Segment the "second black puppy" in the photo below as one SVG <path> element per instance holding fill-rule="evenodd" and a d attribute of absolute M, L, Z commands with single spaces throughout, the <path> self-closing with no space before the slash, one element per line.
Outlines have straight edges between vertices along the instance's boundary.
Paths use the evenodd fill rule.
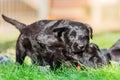
<path fill-rule="evenodd" d="M 105 56 L 104 56 L 99 48 L 96 44 L 92 43 L 90 43 L 87 47 L 85 51 L 77 57 L 80 57 L 78 58 L 80 62 L 81 63 L 86 66 L 88 67 L 95 68 L 101 67 L 107 65 L 108 61 L 107 61 Z"/>

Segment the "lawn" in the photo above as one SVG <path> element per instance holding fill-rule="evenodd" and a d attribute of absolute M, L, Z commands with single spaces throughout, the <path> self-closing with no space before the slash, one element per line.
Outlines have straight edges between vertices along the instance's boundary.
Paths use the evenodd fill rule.
<path fill-rule="evenodd" d="M 28 61 L 26 58 L 25 64 L 21 66 L 17 65 L 16 65 L 12 62 L 8 64 L 2 65 L 0 65 L 0 80 L 120 80 L 120 67 L 119 67 L 115 65 L 109 65 L 100 69 L 89 69 L 88 67 L 88 70 L 77 71 L 75 68 L 71 68 L 61 67 L 62 68 L 55 71 L 54 70 L 52 71 L 48 69 L 49 70 L 40 70 L 36 65 L 32 65 L 28 64 L 29 59 Z M 15 48 L 16 40 L 18 36 L 19 33 L 17 31 L 16 35 L 15 33 L 11 33 L 7 34 L 8 33 L 4 34 L 6 35 L 0 34 L 1 39 L 0 42 L 0 53 L 7 53 L 13 60 L 14 62 L 15 58 Z M 112 46 L 119 38 L 120 40 L 120 32 L 105 32 L 107 33 L 102 33 L 94 35 L 93 39 L 90 41 L 98 44 L 101 49 L 104 48 L 108 48 Z M 9 35 L 11 34 L 12 36 Z"/>

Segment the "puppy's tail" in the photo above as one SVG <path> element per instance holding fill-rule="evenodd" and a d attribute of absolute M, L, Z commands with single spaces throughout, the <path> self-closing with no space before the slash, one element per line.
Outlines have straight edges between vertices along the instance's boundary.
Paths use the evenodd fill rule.
<path fill-rule="evenodd" d="M 20 33 L 26 26 L 26 25 L 13 19 L 8 17 L 4 15 L 2 15 L 2 18 L 9 23 L 10 23 L 16 27 L 18 30 L 19 28 Z"/>

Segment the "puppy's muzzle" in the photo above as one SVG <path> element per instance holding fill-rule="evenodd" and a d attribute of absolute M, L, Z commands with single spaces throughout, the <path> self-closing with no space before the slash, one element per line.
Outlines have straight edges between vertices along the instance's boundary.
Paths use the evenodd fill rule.
<path fill-rule="evenodd" d="M 83 44 L 75 43 L 74 42 L 73 46 L 70 47 L 72 47 L 72 51 L 75 52 L 80 52 L 85 50 L 85 46 Z"/>
<path fill-rule="evenodd" d="M 81 50 L 85 49 L 84 48 L 84 45 L 78 45 L 77 48 Z"/>

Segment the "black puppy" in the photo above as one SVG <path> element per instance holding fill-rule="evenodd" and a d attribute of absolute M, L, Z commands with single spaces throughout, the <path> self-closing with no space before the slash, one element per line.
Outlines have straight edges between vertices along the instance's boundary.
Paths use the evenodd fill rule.
<path fill-rule="evenodd" d="M 77 57 L 80 57 L 78 58 L 80 62 L 81 63 L 86 66 L 89 67 L 96 68 L 104 66 L 107 64 L 107 61 L 105 57 L 102 53 L 98 46 L 96 44 L 92 43 L 90 43 L 87 47 L 85 51 Z"/>
<path fill-rule="evenodd" d="M 21 65 L 23 62 L 25 57 L 28 56 L 32 59 L 33 63 L 37 61 L 40 64 L 38 65 L 43 65 L 44 61 L 46 62 L 47 61 L 47 63 L 53 62 L 55 62 L 50 60 L 54 58 L 57 59 L 55 57 L 59 55 L 59 57 L 63 56 L 61 54 L 68 54 L 72 53 L 83 52 L 88 44 L 89 42 L 90 36 L 92 39 L 92 29 L 87 25 L 83 23 L 79 22 L 72 21 L 66 20 L 42 20 L 29 25 L 26 25 L 17 21 L 7 17 L 3 15 L 2 14 L 3 19 L 8 22 L 16 26 L 16 28 L 20 31 L 20 35 L 17 41 L 16 48 L 16 62 L 20 63 Z M 50 58 L 49 61 L 46 60 L 48 59 L 46 58 Z M 52 58 L 51 56 L 55 55 Z M 66 55 L 64 55 L 64 57 L 65 58 Z M 59 60 L 63 59 L 63 58 L 60 58 L 61 59 Z"/>
<path fill-rule="evenodd" d="M 119 63 L 120 66 L 120 40 L 118 40 L 112 47 L 107 50 L 107 54 L 109 58 L 109 61 L 114 61 L 118 63 Z"/>

